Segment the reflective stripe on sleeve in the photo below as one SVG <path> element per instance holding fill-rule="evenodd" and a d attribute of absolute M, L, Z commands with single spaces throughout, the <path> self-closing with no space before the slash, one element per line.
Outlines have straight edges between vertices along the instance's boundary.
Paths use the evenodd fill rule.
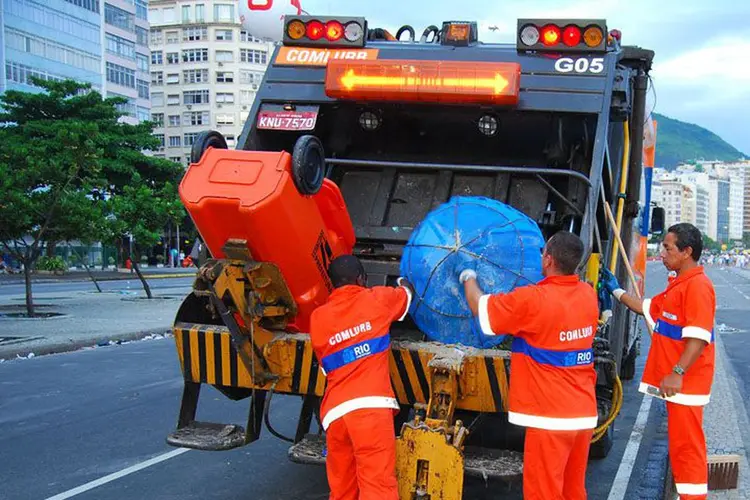
<path fill-rule="evenodd" d="M 412 293 L 410 289 L 408 287 L 402 286 L 402 287 L 405 291 L 407 295 L 407 300 L 403 315 L 397 320 L 399 321 L 403 321 L 406 317 L 410 308 L 410 307 L 412 300 Z"/>
<path fill-rule="evenodd" d="M 525 414 L 514 412 L 509 412 L 508 415 L 509 422 L 517 425 L 548 430 L 579 430 L 592 429 L 596 428 L 598 420 L 597 416 L 588 417 L 562 418 L 547 417 Z"/>
<path fill-rule="evenodd" d="M 353 411 L 361 409 L 366 409 L 379 408 L 400 410 L 400 407 L 396 399 L 382 396 L 367 396 L 346 401 L 333 408 L 326 413 L 321 422 L 324 430 L 328 428 L 332 422 Z"/>
<path fill-rule="evenodd" d="M 644 318 L 646 319 L 647 323 L 651 328 L 653 330 L 655 326 L 655 322 L 650 313 L 651 299 L 644 299 L 642 305 Z"/>
<path fill-rule="evenodd" d="M 711 343 L 712 339 L 712 333 L 707 330 L 703 328 L 692 326 L 687 326 L 682 328 L 682 338 L 695 338 L 703 340 L 708 343 Z"/>
<path fill-rule="evenodd" d="M 669 397 L 663 397 L 659 395 L 659 389 L 652 385 L 641 382 L 639 388 L 639 392 L 665 400 L 674 403 L 686 406 L 704 406 L 710 402 L 710 394 L 706 395 L 700 395 L 677 393 L 676 395 Z"/>
<path fill-rule="evenodd" d="M 486 335 L 496 335 L 496 333 L 492 331 L 490 324 L 488 306 L 488 301 L 491 295 L 487 294 L 483 295 L 479 298 L 478 309 L 478 314 L 480 325 L 482 332 Z"/>

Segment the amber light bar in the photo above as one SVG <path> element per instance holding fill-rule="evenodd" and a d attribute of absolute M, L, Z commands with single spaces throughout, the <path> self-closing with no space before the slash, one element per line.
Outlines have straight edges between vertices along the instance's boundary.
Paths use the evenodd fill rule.
<path fill-rule="evenodd" d="M 331 60 L 327 67 L 325 85 L 326 96 L 337 99 L 391 101 L 413 101 L 439 103 L 470 103 L 504 105 L 516 105 L 519 99 L 520 67 L 519 63 L 508 63 L 396 60 Z"/>

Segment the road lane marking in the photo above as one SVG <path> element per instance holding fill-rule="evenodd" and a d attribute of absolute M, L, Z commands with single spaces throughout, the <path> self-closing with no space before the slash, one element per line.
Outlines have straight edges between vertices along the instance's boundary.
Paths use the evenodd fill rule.
<path fill-rule="evenodd" d="M 653 399 L 652 397 L 644 395 L 640 408 L 620 464 L 611 488 L 608 500 L 622 500 L 625 496 L 638 453 L 641 442 L 646 426 Z"/>
<path fill-rule="evenodd" d="M 64 500 L 75 496 L 113 481 L 144 469 L 180 455 L 191 450 L 187 448 L 180 448 L 168 452 L 122 470 L 108 475 L 46 499 L 47 500 Z"/>
<path fill-rule="evenodd" d="M 740 290 L 739 289 L 736 284 L 729 281 L 726 277 L 722 276 L 722 277 L 725 281 L 727 283 L 738 293 L 744 297 L 745 299 L 750 300 L 750 296 L 749 296 Z M 745 277 L 733 271 L 732 274 L 739 277 L 743 278 Z"/>
<path fill-rule="evenodd" d="M 749 296 L 743 292 L 738 288 L 737 284 L 730 282 L 727 277 L 722 274 L 718 274 L 715 276 L 720 276 L 725 283 L 725 285 L 717 285 L 720 286 L 726 286 L 730 287 L 740 295 L 746 299 L 746 300 L 750 300 L 750 296 Z M 740 275 L 735 271 L 731 271 L 728 269 L 721 269 L 728 273 L 730 272 L 735 276 L 745 279 L 745 276 Z M 745 286 L 744 284 L 741 286 Z"/>

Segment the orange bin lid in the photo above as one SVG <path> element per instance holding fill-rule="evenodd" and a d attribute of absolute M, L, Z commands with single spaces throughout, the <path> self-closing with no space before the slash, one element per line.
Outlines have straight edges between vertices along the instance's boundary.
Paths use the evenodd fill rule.
<path fill-rule="evenodd" d="M 212 198 L 239 199 L 241 206 L 249 207 L 260 203 L 274 193 L 282 180 L 285 171 L 290 171 L 291 157 L 287 152 L 262 152 L 209 148 L 198 163 L 190 164 L 179 187 L 180 197 L 186 205 L 197 205 L 206 197 Z M 238 190 L 236 186 L 246 186 L 247 188 Z"/>

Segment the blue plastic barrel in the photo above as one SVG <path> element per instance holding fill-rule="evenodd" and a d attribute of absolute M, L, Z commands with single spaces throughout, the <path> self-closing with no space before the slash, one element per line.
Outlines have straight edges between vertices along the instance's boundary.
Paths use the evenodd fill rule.
<path fill-rule="evenodd" d="M 400 268 L 401 274 L 414 285 L 416 293 L 409 311 L 416 324 L 430 340 L 483 348 L 493 347 L 501 343 L 506 335 L 487 336 L 482 333 L 477 319 L 470 313 L 463 289 L 455 273 L 456 263 L 470 259 L 475 261 L 479 285 L 485 293 L 506 293 L 519 286 L 538 283 L 542 278 L 541 255 L 544 245 L 544 238 L 536 222 L 518 210 L 504 203 L 484 197 L 453 197 L 446 203 L 432 211 L 414 230 L 403 252 Z"/>

